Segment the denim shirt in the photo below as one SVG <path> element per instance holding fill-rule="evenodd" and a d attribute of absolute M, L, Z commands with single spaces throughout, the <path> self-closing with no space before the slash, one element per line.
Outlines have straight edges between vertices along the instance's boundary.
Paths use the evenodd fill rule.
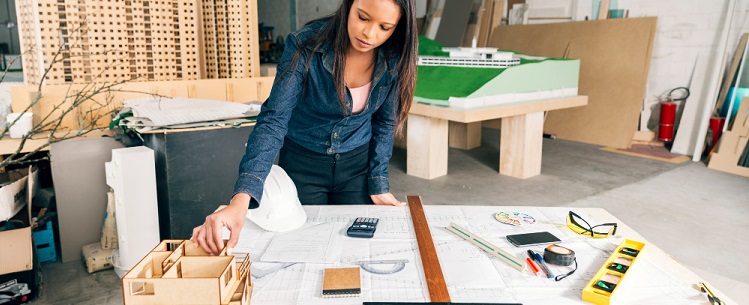
<path fill-rule="evenodd" d="M 395 69 L 399 55 L 387 57 L 381 48 L 377 49 L 377 59 L 370 92 L 364 110 L 352 115 L 352 99 L 350 91 L 346 89 L 346 115 L 342 112 L 332 75 L 334 56 L 330 39 L 313 52 L 309 47 L 298 55 L 298 64 L 288 70 L 294 53 L 302 42 L 318 31 L 326 24 L 323 20 L 308 25 L 287 37 L 284 51 L 279 64 L 270 96 L 263 104 L 255 126 L 248 140 L 245 154 L 240 163 L 239 175 L 234 187 L 234 193 L 247 193 L 253 198 L 250 207 L 255 208 L 262 197 L 264 180 L 269 173 L 272 164 L 286 137 L 312 151 L 330 155 L 347 152 L 370 142 L 370 154 L 368 177 L 369 195 L 389 193 L 388 163 L 392 153 L 395 120 L 398 108 L 400 87 L 397 83 L 398 73 Z M 311 55 L 311 59 L 305 82 L 305 64 Z"/>

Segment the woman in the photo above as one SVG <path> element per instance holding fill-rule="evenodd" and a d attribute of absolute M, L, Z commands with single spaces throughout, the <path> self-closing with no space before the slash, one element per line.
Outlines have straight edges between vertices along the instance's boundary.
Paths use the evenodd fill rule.
<path fill-rule="evenodd" d="M 223 247 L 221 228 L 226 227 L 232 232 L 227 247 L 231 250 L 236 244 L 248 208 L 256 208 L 262 197 L 263 184 L 277 153 L 280 165 L 294 181 L 302 204 L 361 204 L 404 205 L 389 192 L 388 163 L 391 156 L 394 135 L 401 135 L 412 100 L 415 83 L 417 47 L 414 0 L 343 0 L 338 10 L 330 16 L 315 20 L 288 36 L 271 94 L 263 105 L 255 127 L 248 140 L 246 153 L 240 164 L 239 176 L 234 188 L 235 193 L 228 207 L 208 216 L 204 224 L 194 229 L 193 240 L 208 252 L 216 255 Z"/>

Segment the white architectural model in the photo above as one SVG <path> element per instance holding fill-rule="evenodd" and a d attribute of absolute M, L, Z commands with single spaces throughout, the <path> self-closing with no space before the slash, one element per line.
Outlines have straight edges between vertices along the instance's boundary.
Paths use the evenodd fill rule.
<path fill-rule="evenodd" d="M 449 53 L 449 57 L 439 56 L 419 56 L 416 64 L 424 66 L 446 66 L 469 67 L 502 68 L 506 68 L 520 64 L 520 58 L 513 58 L 513 53 L 509 52 L 501 52 L 494 48 L 475 48 L 461 47 L 459 48 L 443 48 L 442 51 Z"/>
<path fill-rule="evenodd" d="M 122 279 L 123 301 L 127 305 L 171 304 L 177 305 L 184 304 L 229 305 L 248 305 L 252 291 L 252 285 L 250 277 L 250 260 L 248 255 L 240 262 L 235 262 L 235 257 L 226 253 L 226 248 L 217 256 L 209 255 L 189 240 L 164 240 L 146 256 Z"/>

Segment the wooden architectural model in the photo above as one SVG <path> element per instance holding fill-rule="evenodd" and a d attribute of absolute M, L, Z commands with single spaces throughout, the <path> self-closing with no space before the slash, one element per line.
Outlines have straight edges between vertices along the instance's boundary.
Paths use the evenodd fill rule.
<path fill-rule="evenodd" d="M 233 78 L 259 76 L 259 68 L 256 0 L 28 0 L 16 1 L 23 58 L 24 78 L 28 84 L 38 84 L 43 76 L 48 85 L 132 80 L 137 81 L 190 80 L 208 78 Z M 56 65 L 50 67 L 50 63 L 56 61 Z"/>
<path fill-rule="evenodd" d="M 205 61 L 203 73 L 204 78 L 244 78 L 260 76 L 257 8 L 256 7 L 257 0 L 221 0 L 215 1 L 200 0 L 201 6 L 203 27 L 202 36 L 202 44 Z"/>
<path fill-rule="evenodd" d="M 122 278 L 123 300 L 126 305 L 176 304 L 248 305 L 252 291 L 252 285 L 250 277 L 250 261 L 247 255 L 242 262 L 235 262 L 235 257 L 226 253 L 226 248 L 217 256 L 209 255 L 189 240 L 164 240 L 138 263 Z"/>

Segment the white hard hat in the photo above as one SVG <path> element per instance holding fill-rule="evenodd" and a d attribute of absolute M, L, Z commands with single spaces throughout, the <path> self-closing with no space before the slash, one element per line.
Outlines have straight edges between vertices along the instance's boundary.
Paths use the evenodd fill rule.
<path fill-rule="evenodd" d="M 300 227 L 305 223 L 307 218 L 306 213 L 298 199 L 297 190 L 292 180 L 282 168 L 273 164 L 271 170 L 265 181 L 263 195 L 258 208 L 249 210 L 246 217 L 265 230 L 276 232 L 284 232 L 293 230 Z"/>

